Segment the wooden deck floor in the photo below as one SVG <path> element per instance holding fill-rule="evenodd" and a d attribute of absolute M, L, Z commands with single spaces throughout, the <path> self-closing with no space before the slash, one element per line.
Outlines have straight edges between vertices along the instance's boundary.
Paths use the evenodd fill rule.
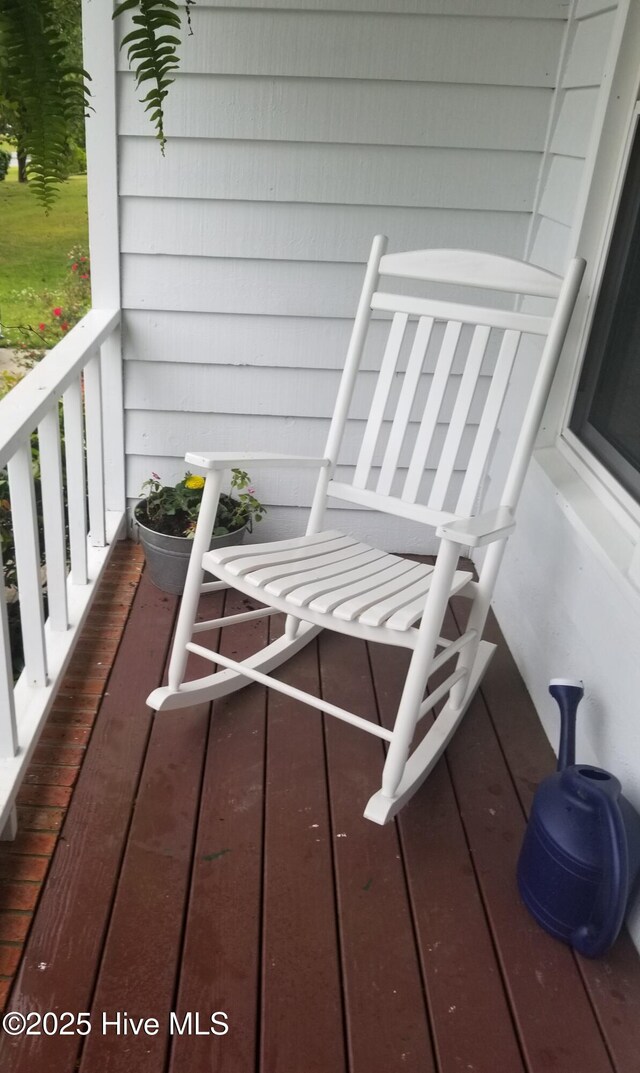
<path fill-rule="evenodd" d="M 142 575 L 7 1008 L 29 1014 L 32 1035 L 0 1036 L 0 1069 L 5 1073 L 342 1073 L 544 1073 L 637 1073 L 640 1068 L 640 961 L 625 933 L 608 958 L 586 962 L 539 930 L 518 901 L 515 866 L 534 787 L 553 767 L 552 755 L 506 646 L 501 643 L 479 694 L 447 755 L 397 821 L 382 829 L 362 819 L 362 809 L 379 781 L 383 745 L 372 738 L 255 685 L 208 708 L 153 716 L 144 699 L 163 676 L 177 602 L 155 589 Z M 400 686 L 405 653 L 323 635 L 290 663 L 286 677 L 304 688 L 319 688 L 327 698 L 388 723 Z M 249 650 L 263 640 L 268 623 L 263 620 L 227 629 L 220 642 L 229 655 Z M 227 1014 L 228 1033 L 211 1034 L 211 1013 Z M 72 1017 L 90 1014 L 90 1035 L 73 1033 Z M 226 610 L 245 609 L 246 598 L 228 593 Z M 48 1010 L 58 1017 L 37 1023 Z"/>

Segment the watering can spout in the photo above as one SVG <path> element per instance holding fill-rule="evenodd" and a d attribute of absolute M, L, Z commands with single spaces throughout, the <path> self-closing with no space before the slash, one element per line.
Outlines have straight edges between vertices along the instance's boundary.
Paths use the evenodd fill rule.
<path fill-rule="evenodd" d="M 561 729 L 557 768 L 558 772 L 575 764 L 575 729 L 577 708 L 584 694 L 583 682 L 579 679 L 561 678 L 555 678 L 549 682 L 549 692 L 556 701 L 560 709 L 561 721 Z"/>

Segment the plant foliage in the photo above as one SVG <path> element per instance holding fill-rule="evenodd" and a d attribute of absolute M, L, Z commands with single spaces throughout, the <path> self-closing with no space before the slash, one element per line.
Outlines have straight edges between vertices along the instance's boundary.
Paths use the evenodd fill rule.
<path fill-rule="evenodd" d="M 68 176 L 70 144 L 78 139 L 79 117 L 88 112 L 90 76 L 75 59 L 80 50 L 79 0 L 0 0 L 0 128 L 9 128 L 21 151 L 29 156 L 28 174 L 35 192 L 47 212 L 55 198 L 57 185 Z M 137 87 L 148 90 L 142 99 L 164 151 L 164 102 L 178 66 L 178 48 L 181 42 L 176 33 L 181 27 L 180 9 L 175 0 L 123 0 L 116 5 L 113 18 L 130 12 L 134 28 L 125 35 L 120 47 L 126 47 L 129 62 L 134 71 Z M 190 10 L 196 0 L 185 0 L 187 26 L 191 34 Z"/>
<path fill-rule="evenodd" d="M 159 475 L 155 473 L 143 483 L 141 494 L 145 496 L 135 509 L 135 516 L 142 524 L 153 530 L 167 535 L 193 538 L 200 510 L 205 482 L 203 477 L 187 472 L 184 478 L 174 486 L 162 484 Z M 232 470 L 231 488 L 237 496 L 221 494 L 219 500 L 212 536 L 223 536 L 246 525 L 251 532 L 253 523 L 261 521 L 267 510 L 255 496 L 255 489 L 250 486 L 250 479 L 247 472 L 236 468 Z"/>
<path fill-rule="evenodd" d="M 0 77 L 2 81 L 2 96 L 13 104 L 18 137 L 23 149 L 29 156 L 28 175 L 36 194 L 47 212 L 55 198 L 57 185 L 68 176 L 69 135 L 77 119 L 78 109 L 88 109 L 88 74 L 80 67 L 69 62 L 53 0 L 0 0 Z"/>
<path fill-rule="evenodd" d="M 135 28 L 125 35 L 120 45 L 121 49 L 126 47 L 129 64 L 134 70 L 138 90 L 147 89 L 147 93 L 141 100 L 155 127 L 163 154 L 166 140 L 164 129 L 164 103 L 169 87 L 175 80 L 170 76 L 178 69 L 179 63 L 177 48 L 181 43 L 180 38 L 168 30 L 180 31 L 181 25 L 178 4 L 173 0 L 122 0 L 115 9 L 114 19 L 127 12 L 134 12 L 132 19 Z M 190 29 L 190 7 L 196 0 L 186 0 L 187 21 Z"/>

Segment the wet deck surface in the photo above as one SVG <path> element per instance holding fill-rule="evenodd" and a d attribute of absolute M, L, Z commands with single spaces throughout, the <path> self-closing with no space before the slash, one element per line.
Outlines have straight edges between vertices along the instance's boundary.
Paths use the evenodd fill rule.
<path fill-rule="evenodd" d="M 362 810 L 381 779 L 382 742 L 256 685 L 210 706 L 153 716 L 144 699 L 162 680 L 176 612 L 176 599 L 156 590 L 143 576 L 103 695 L 81 770 L 6 1009 L 27 1014 L 34 1034 L 0 1037 L 0 1069 L 5 1073 L 130 1073 L 415 1073 L 575 1073 L 636 1073 L 640 1067 L 640 960 L 625 933 L 605 960 L 585 961 L 538 929 L 518 900 L 515 866 L 535 785 L 553 769 L 553 757 L 512 659 L 493 622 L 486 636 L 500 644 L 479 693 L 443 761 L 396 821 L 382 829 L 362 819 Z M 283 674 L 294 684 L 389 725 L 399 693 L 407 653 L 324 634 L 293 659 Z M 227 628 L 219 642 L 230 656 L 251 651 L 282 626 L 275 618 Z M 246 610 L 246 598 L 228 592 L 225 611 Z M 463 604 L 454 602 L 448 627 L 454 636 Z M 222 597 L 211 596 L 207 617 Z M 49 1010 L 58 1018 L 37 1022 Z"/>

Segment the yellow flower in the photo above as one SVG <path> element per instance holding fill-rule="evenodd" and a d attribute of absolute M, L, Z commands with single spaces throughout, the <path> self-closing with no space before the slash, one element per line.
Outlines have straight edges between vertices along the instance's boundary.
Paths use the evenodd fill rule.
<path fill-rule="evenodd" d="M 186 478 L 184 482 L 186 487 L 190 489 L 200 489 L 204 487 L 205 481 L 203 477 L 199 475 L 191 475 Z"/>

